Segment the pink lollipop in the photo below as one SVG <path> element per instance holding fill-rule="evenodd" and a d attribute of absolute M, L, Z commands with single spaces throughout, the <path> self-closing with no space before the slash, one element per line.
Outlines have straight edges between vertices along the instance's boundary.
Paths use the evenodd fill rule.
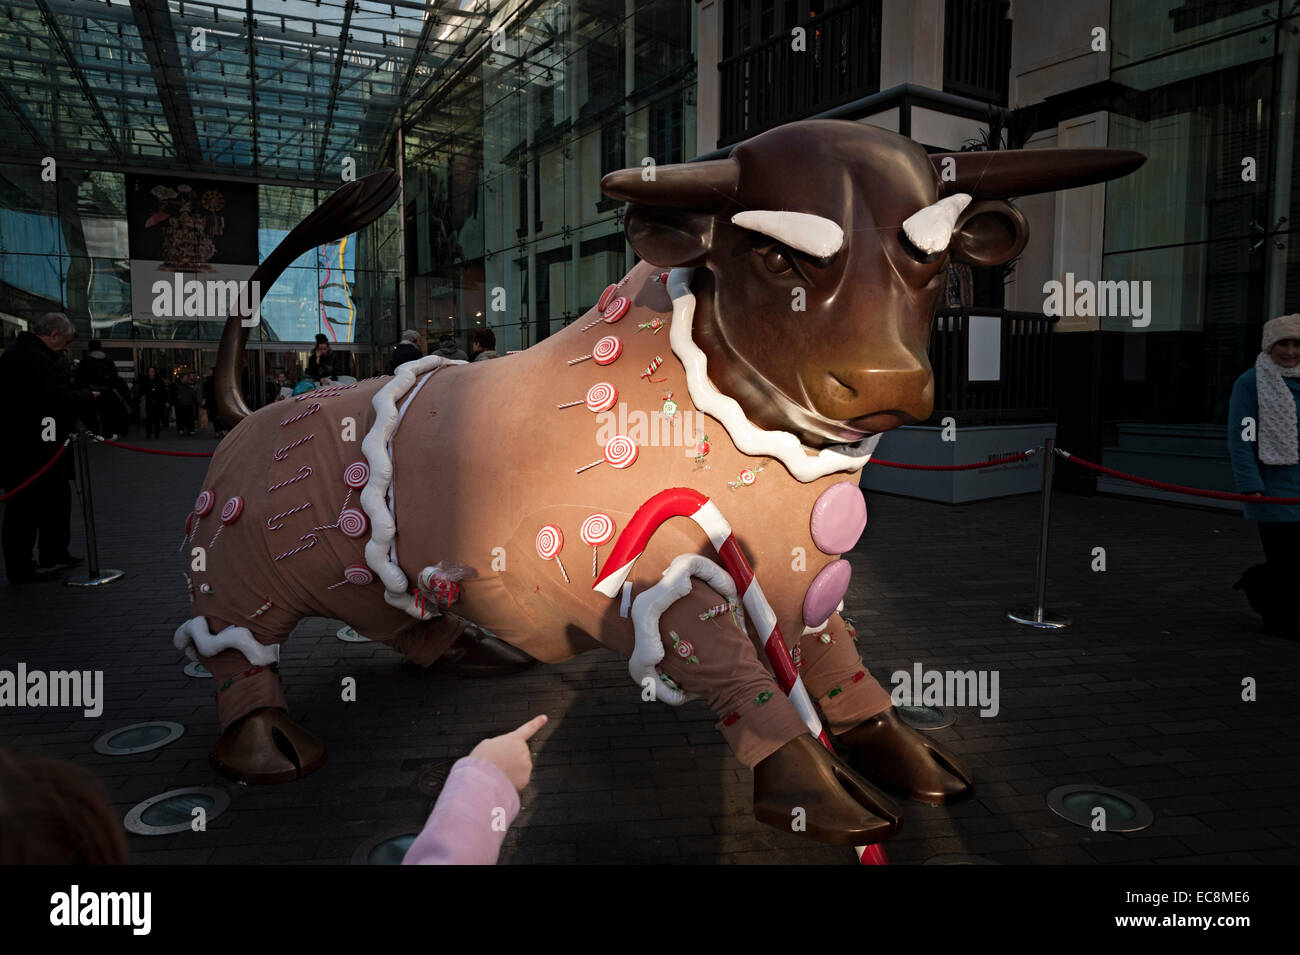
<path fill-rule="evenodd" d="M 352 584 L 362 586 L 367 585 L 373 582 L 374 576 L 369 567 L 363 564 L 353 564 L 347 566 L 344 571 L 344 580 L 331 585 L 327 589 L 335 589 L 346 584 Z"/>
<path fill-rule="evenodd" d="M 558 555 L 563 546 L 564 540 L 562 530 L 557 525 L 547 524 L 540 529 L 536 538 L 535 544 L 538 555 L 545 560 L 554 559 L 559 566 L 567 584 L 571 582 Z"/>
<path fill-rule="evenodd" d="M 366 461 L 358 461 L 346 466 L 344 473 L 344 482 L 351 489 L 363 489 L 367 484 L 369 477 L 369 468 Z"/>
<path fill-rule="evenodd" d="M 368 530 L 368 521 L 365 514 L 361 511 L 353 508 L 347 508 L 340 512 L 337 527 L 344 535 L 350 538 L 358 538 L 364 536 Z"/>
<path fill-rule="evenodd" d="M 223 524 L 229 524 L 234 522 L 240 515 L 244 507 L 244 502 L 241 496 L 234 496 L 227 501 L 223 507 L 220 517 Z"/>
<path fill-rule="evenodd" d="M 613 538 L 615 531 L 615 524 L 609 516 L 603 513 L 595 513 L 586 518 L 580 528 L 580 535 L 583 541 L 593 547 L 593 563 L 592 568 L 593 578 L 597 577 L 598 547 L 608 542 Z"/>
<path fill-rule="evenodd" d="M 609 382 L 601 382 L 592 386 L 588 391 L 584 400 L 571 401 L 557 405 L 557 409 L 561 409 L 576 406 L 585 403 L 588 410 L 594 413 L 599 413 L 610 410 L 617 401 L 618 395 L 617 389 Z"/>
<path fill-rule="evenodd" d="M 603 458 L 575 470 L 575 473 L 581 473 L 601 463 L 607 463 L 618 469 L 625 469 L 635 462 L 639 453 L 639 449 L 635 442 L 625 435 L 614 435 L 606 444 Z"/>
<path fill-rule="evenodd" d="M 591 354 L 568 360 L 567 364 L 572 365 L 591 359 L 600 365 L 608 365 L 615 361 L 621 353 L 623 347 L 620 339 L 615 336 L 605 336 L 597 341 Z"/>
<path fill-rule="evenodd" d="M 195 513 L 200 517 L 206 516 L 212 509 L 215 503 L 215 494 L 210 490 L 205 489 L 198 496 L 195 503 L 194 508 Z"/>

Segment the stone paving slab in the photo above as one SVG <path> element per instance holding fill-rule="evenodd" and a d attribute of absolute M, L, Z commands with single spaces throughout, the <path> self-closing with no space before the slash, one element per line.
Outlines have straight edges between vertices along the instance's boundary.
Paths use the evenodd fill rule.
<path fill-rule="evenodd" d="M 1066 631 L 1027 631 L 1003 619 L 1004 608 L 1027 608 L 1032 590 L 1039 500 L 1028 496 L 951 507 L 872 493 L 869 528 L 851 560 L 855 578 L 846 603 L 868 665 L 885 683 L 895 669 L 997 669 L 1001 712 L 989 719 L 962 708 L 954 725 L 935 733 L 972 766 L 979 787 L 973 801 L 944 809 L 908 803 L 903 830 L 886 847 L 894 864 L 917 864 L 942 854 L 974 854 L 1004 864 L 1293 863 L 1300 861 L 1300 736 L 1294 729 L 1300 682 L 1300 645 L 1267 635 L 1232 584 L 1241 570 L 1261 559 L 1253 525 L 1221 512 L 1104 497 L 1058 495 L 1054 502 L 1048 606 L 1076 618 Z M 604 650 L 503 681 L 451 680 L 409 665 L 383 647 L 338 641 L 338 620 L 305 620 L 283 650 L 281 669 L 294 716 L 328 742 L 330 760 L 316 775 L 286 786 L 246 787 L 225 781 L 208 766 L 206 753 L 217 737 L 212 682 L 187 678 L 169 638 L 188 610 L 179 552 L 182 523 L 207 465 L 203 459 L 158 457 L 98 446 L 91 450 L 101 562 L 127 571 L 121 582 L 79 590 L 52 583 L 0 590 L 0 668 L 105 669 L 105 712 L 97 720 L 59 709 L 0 710 L 0 740 L 75 761 L 103 778 L 119 812 L 169 787 L 213 784 L 232 794 L 231 807 L 205 832 L 128 840 L 136 863 L 349 863 L 360 845 L 379 834 L 418 830 L 430 806 L 414 785 L 423 764 L 465 754 L 481 737 L 508 730 L 536 711 L 552 718 L 537 740 L 535 776 L 502 852 L 503 863 L 853 863 L 851 851 L 815 845 L 757 823 L 750 814 L 750 776 L 711 729 L 715 718 L 700 703 L 674 709 L 640 702 L 622 661 Z M 1124 789 L 1146 801 L 1156 815 L 1153 827 L 1139 833 L 1096 833 L 1067 823 L 1046 808 L 1046 792 L 1068 782 Z M 90 745 L 100 732 L 146 718 L 184 723 L 186 736 L 160 751 L 121 758 L 96 755 Z M 170 439 L 148 443 L 170 449 L 210 450 L 214 441 Z M 357 678 L 359 702 L 341 702 L 340 679 Z M 1105 547 L 1108 570 L 1091 571 L 1094 547 Z M 1242 680 L 1257 682 L 1258 702 L 1241 701 Z M 81 528 L 74 518 L 74 552 L 85 553 Z"/>

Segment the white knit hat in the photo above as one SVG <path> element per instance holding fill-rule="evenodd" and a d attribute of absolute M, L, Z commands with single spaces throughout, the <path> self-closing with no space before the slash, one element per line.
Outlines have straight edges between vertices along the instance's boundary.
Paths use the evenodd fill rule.
<path fill-rule="evenodd" d="M 1262 344 L 1262 351 L 1267 352 L 1279 341 L 1286 339 L 1293 339 L 1300 340 L 1300 313 L 1277 317 L 1267 322 L 1263 327 Z"/>

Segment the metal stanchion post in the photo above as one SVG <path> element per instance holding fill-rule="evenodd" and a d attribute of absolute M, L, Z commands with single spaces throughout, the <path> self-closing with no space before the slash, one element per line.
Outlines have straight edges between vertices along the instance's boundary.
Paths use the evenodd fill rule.
<path fill-rule="evenodd" d="M 103 569 L 99 567 L 88 454 L 89 434 L 84 431 L 78 431 L 71 441 L 76 479 L 80 494 L 87 550 L 87 575 L 71 577 L 64 581 L 67 586 L 92 587 L 111 582 L 124 576 L 124 571 L 115 569 Z"/>
<path fill-rule="evenodd" d="M 1019 624 L 1042 629 L 1059 629 L 1071 625 L 1072 619 L 1045 610 L 1047 561 L 1050 521 L 1051 495 L 1055 461 L 1055 437 L 1047 437 L 1044 446 L 1045 455 L 1041 499 L 1041 515 L 1039 548 L 1037 558 L 1035 603 L 1032 611 L 1025 612 L 1010 610 L 1006 612 L 1007 618 Z"/>

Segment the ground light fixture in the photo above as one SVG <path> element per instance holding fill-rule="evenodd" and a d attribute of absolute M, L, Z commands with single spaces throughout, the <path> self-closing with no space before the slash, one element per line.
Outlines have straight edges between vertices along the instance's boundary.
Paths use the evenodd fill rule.
<path fill-rule="evenodd" d="M 207 823 L 229 808 L 230 796 L 221 790 L 208 787 L 184 787 L 165 792 L 139 803 L 128 812 L 123 823 L 127 831 L 138 835 L 153 836 L 169 835 L 191 830 L 195 818 L 194 809 L 202 808 Z"/>
<path fill-rule="evenodd" d="M 127 756 L 154 750 L 169 744 L 183 735 L 185 727 L 178 723 L 166 721 L 152 721 L 132 724 L 102 733 L 93 743 L 93 750 L 101 755 L 118 756 Z"/>
<path fill-rule="evenodd" d="M 1108 832 L 1133 832 L 1148 828 L 1154 822 L 1154 813 L 1145 803 L 1133 796 L 1118 790 L 1091 784 L 1070 784 L 1054 788 L 1047 795 L 1047 802 L 1050 809 L 1063 819 L 1085 828 L 1093 828 L 1095 819 L 1103 819 L 1105 827 L 1098 830 Z M 1098 816 L 1095 811 L 1100 808 L 1104 811 L 1104 817 Z"/>

